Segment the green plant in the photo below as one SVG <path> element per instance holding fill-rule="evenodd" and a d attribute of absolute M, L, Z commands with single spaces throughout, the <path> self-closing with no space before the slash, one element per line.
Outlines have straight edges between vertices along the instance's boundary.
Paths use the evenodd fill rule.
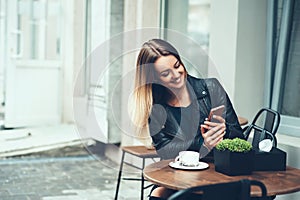
<path fill-rule="evenodd" d="M 232 139 L 225 139 L 220 142 L 216 147 L 217 150 L 222 151 L 228 150 L 232 152 L 244 152 L 244 153 L 248 152 L 252 149 L 252 145 L 250 143 L 245 140 L 239 138 L 236 138 Z"/>

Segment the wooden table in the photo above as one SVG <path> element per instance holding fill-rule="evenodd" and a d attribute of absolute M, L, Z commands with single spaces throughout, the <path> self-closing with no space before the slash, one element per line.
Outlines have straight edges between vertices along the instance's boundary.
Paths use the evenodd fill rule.
<path fill-rule="evenodd" d="M 300 170 L 292 167 L 287 167 L 286 171 L 254 171 L 251 175 L 237 176 L 228 176 L 224 174 L 216 172 L 215 168 L 213 163 L 209 163 L 209 167 L 208 169 L 193 171 L 174 169 L 168 166 L 168 163 L 172 160 L 163 160 L 158 162 L 151 164 L 145 167 L 143 172 L 145 179 L 146 179 L 156 184 L 172 189 L 178 190 L 185 189 L 190 187 L 210 184 L 230 182 L 231 181 L 236 181 L 242 179 L 247 179 L 258 180 L 264 183 L 267 189 L 267 195 L 272 196 L 300 191 Z M 251 188 L 251 196 L 260 196 L 260 190 L 256 187 Z"/>

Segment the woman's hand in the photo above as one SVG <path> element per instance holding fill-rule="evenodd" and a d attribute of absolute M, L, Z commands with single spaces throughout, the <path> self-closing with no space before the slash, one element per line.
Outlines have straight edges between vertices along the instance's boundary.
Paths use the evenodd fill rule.
<path fill-rule="evenodd" d="M 200 125 L 202 135 L 204 139 L 204 145 L 210 150 L 216 146 L 219 142 L 223 140 L 223 137 L 225 134 L 226 127 L 224 118 L 220 116 L 214 115 L 213 118 L 220 122 L 219 123 L 207 121 L 207 118 L 206 121 L 205 120 L 204 124 Z"/>

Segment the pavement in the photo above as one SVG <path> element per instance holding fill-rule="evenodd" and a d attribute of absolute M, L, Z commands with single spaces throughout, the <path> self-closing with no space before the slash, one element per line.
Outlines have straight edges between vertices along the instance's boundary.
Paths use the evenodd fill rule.
<path fill-rule="evenodd" d="M 36 200 L 40 199 L 45 200 L 92 200 L 96 199 L 107 200 L 114 199 L 116 185 L 119 165 L 106 157 L 102 154 L 96 154 L 86 150 L 84 145 L 79 144 L 33 153 L 0 158 L 0 200 Z M 136 181 L 122 181 L 120 188 L 118 200 L 131 200 L 140 199 L 139 193 L 140 187 L 140 182 Z M 139 174 L 137 171 L 125 168 L 124 175 L 128 177 L 138 178 Z M 147 195 L 150 191 L 145 191 L 145 200 Z"/>
<path fill-rule="evenodd" d="M 70 146 L 89 142 L 89 138 L 85 138 L 78 133 L 77 127 L 73 124 L 57 124 L 59 125 L 29 127 L 10 129 L 0 129 L 0 157 L 9 157 L 21 155 L 27 155 L 34 152 L 38 152 L 45 151 L 53 149 L 62 148 L 66 146 Z"/>

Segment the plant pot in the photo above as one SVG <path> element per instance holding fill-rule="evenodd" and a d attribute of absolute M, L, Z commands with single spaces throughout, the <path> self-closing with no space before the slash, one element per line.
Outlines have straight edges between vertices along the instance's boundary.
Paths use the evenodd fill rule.
<path fill-rule="evenodd" d="M 231 152 L 227 150 L 223 151 L 220 151 L 216 149 L 214 149 L 214 157 L 215 171 L 223 173 L 227 175 L 235 176 L 236 175 L 247 175 L 251 174 L 254 168 L 254 150 L 245 153 L 237 152 Z"/>
<path fill-rule="evenodd" d="M 286 170 L 286 152 L 283 151 L 275 147 L 274 146 L 270 152 L 265 152 L 257 151 L 255 152 L 254 165 L 254 171 L 282 171 Z"/>

